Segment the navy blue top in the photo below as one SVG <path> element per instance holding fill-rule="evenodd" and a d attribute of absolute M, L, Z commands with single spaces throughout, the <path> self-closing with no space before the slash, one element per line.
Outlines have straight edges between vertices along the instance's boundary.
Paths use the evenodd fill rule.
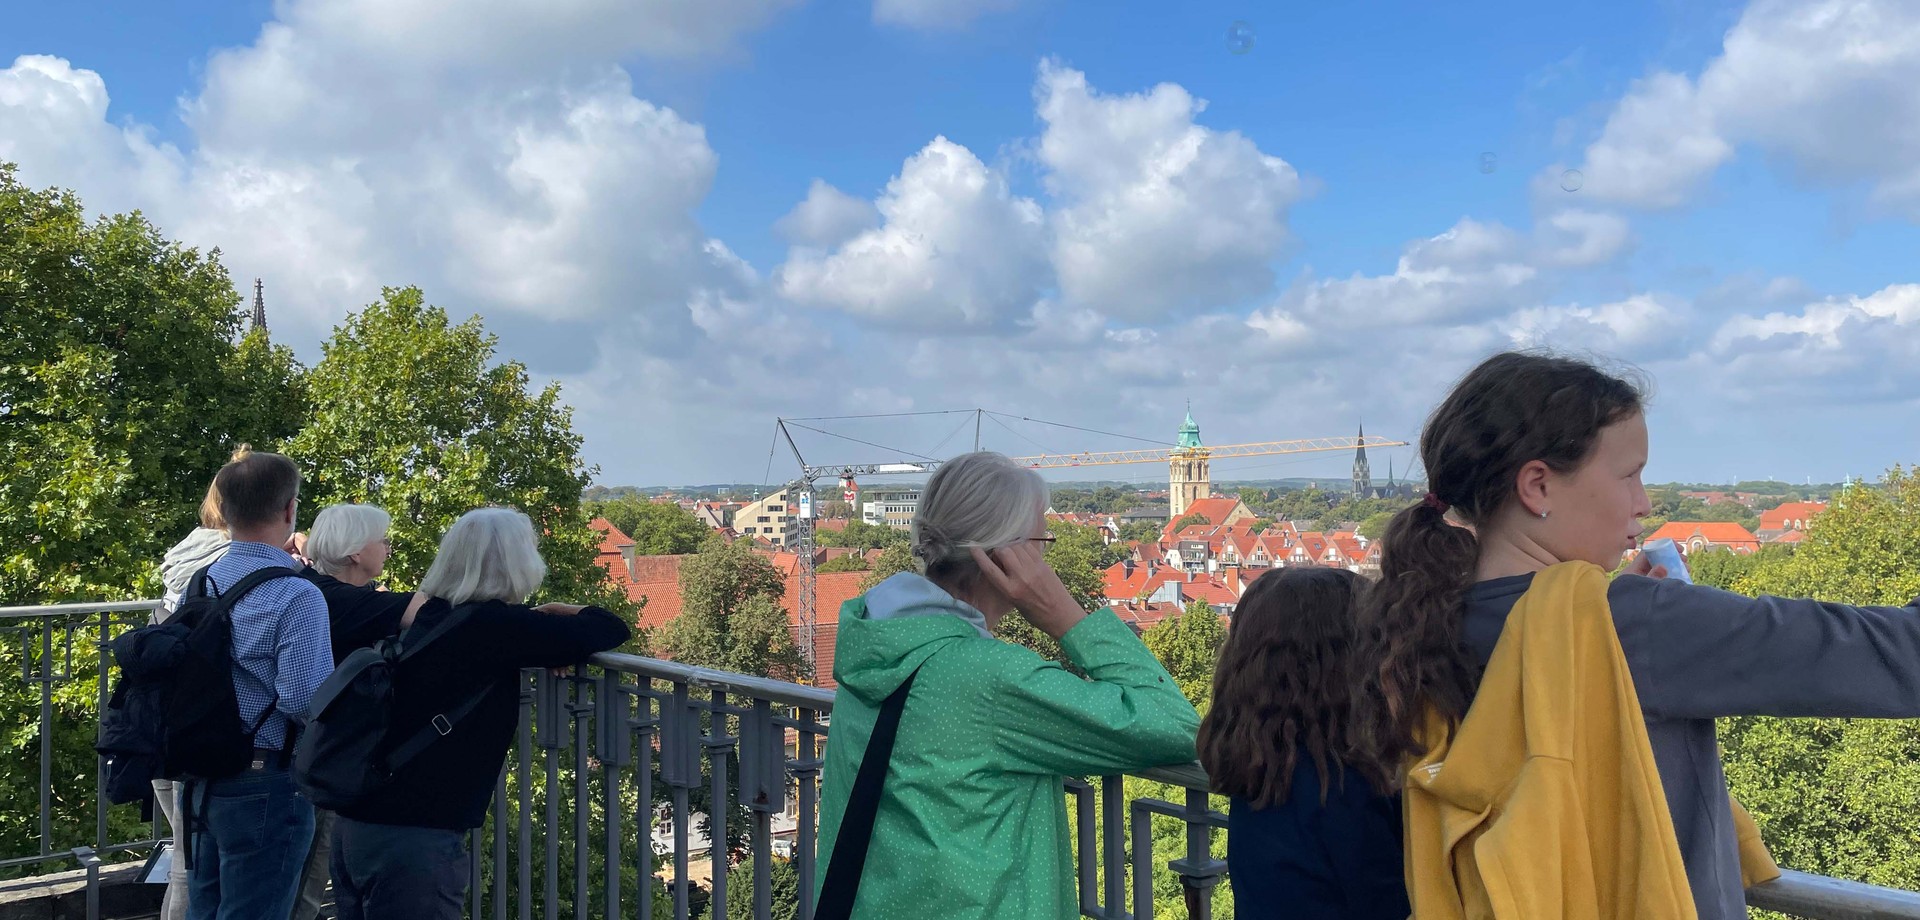
<path fill-rule="evenodd" d="M 1251 918 L 1285 917 L 1300 920 L 1407 920 L 1412 910 L 1404 886 L 1400 797 L 1378 795 L 1358 772 L 1347 768 L 1343 781 L 1331 782 L 1324 805 L 1320 800 L 1320 776 L 1305 748 L 1299 750 L 1287 801 L 1265 809 L 1255 809 L 1236 796 L 1229 810 L 1228 849 L 1229 879 L 1234 893 L 1236 915 Z"/>

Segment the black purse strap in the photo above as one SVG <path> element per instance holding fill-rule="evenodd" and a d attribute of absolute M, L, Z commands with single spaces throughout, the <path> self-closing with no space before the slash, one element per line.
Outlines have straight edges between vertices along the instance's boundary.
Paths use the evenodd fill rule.
<path fill-rule="evenodd" d="M 918 667 L 883 703 L 848 799 L 828 866 L 814 920 L 848 920 L 851 916 L 873 832 L 884 779 L 889 768 L 904 703 L 918 672 Z"/>

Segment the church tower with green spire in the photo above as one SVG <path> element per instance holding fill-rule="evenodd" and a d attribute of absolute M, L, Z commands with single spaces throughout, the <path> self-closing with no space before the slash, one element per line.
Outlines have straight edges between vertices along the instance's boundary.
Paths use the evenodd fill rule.
<path fill-rule="evenodd" d="M 1177 445 L 1170 457 L 1169 499 L 1171 520 L 1179 519 L 1195 501 L 1210 497 L 1209 449 L 1202 445 L 1199 427 L 1192 416 L 1189 402 L 1187 415 L 1178 433 Z"/>

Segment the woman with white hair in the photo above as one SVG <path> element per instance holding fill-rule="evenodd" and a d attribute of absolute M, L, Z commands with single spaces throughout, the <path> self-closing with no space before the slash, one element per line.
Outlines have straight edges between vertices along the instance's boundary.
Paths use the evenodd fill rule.
<path fill-rule="evenodd" d="M 1072 918 L 1080 916 L 1062 786 L 1064 776 L 1117 773 L 1194 760 L 1198 715 L 1154 656 L 1111 610 L 1088 615 L 1045 562 L 1047 487 L 1039 475 L 994 452 L 966 454 L 941 465 L 923 490 L 911 538 L 920 573 L 897 574 L 841 608 L 834 674 L 839 685 L 828 743 L 820 821 L 820 918 Z M 1015 611 L 1057 642 L 1085 679 L 1023 647 L 993 638 L 993 628 Z M 868 750 L 892 744 L 891 757 L 881 759 Z M 890 734 L 881 727 L 888 709 L 897 728 Z"/>
<path fill-rule="evenodd" d="M 427 599 L 427 594 L 390 592 L 375 586 L 391 551 L 389 513 L 375 505 L 335 504 L 320 510 L 305 538 L 305 553 L 310 565 L 300 573 L 319 587 L 327 604 L 333 656 L 337 665 L 357 648 L 368 647 L 401 631 Z M 329 879 L 333 813 L 316 807 L 313 844 L 309 852 L 300 896 L 295 904 L 291 920 L 316 920 L 321 916 Z"/>
<path fill-rule="evenodd" d="M 389 740 L 409 738 L 434 720 L 478 698 L 479 704 L 397 773 L 380 795 L 336 817 L 331 868 L 339 920 L 454 920 L 461 917 L 468 885 L 467 833 L 482 824 L 518 720 L 520 669 L 569 666 L 629 640 L 629 625 L 605 609 L 558 603 L 529 608 L 524 601 L 539 588 L 547 569 L 538 552 L 534 528 L 524 513 L 494 506 L 466 512 L 448 531 L 417 593 L 430 597 L 401 641 L 459 617 L 443 635 L 397 668 Z"/>

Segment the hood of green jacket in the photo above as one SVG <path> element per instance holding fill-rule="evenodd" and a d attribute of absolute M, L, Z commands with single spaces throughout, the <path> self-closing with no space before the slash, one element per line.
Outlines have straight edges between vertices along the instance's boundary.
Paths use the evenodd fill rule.
<path fill-rule="evenodd" d="M 950 642 L 990 637 L 982 612 L 956 599 L 924 577 L 914 573 L 900 573 L 889 578 L 842 606 L 833 676 L 839 687 L 875 707 L 895 690 L 928 658 Z"/>

